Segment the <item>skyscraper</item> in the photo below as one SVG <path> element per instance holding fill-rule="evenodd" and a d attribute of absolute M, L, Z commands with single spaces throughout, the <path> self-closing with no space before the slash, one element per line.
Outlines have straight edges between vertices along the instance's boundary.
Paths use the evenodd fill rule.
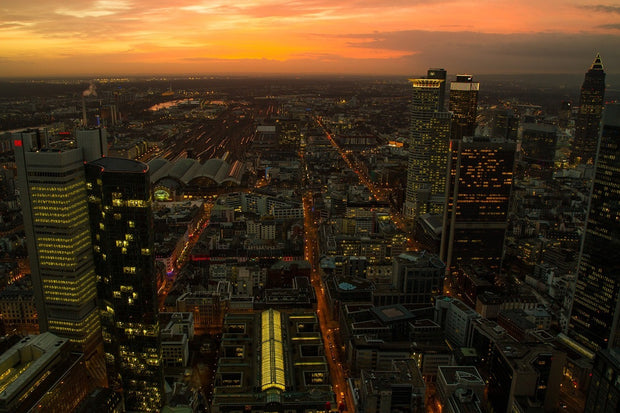
<path fill-rule="evenodd" d="M 604 106 L 605 82 L 605 74 L 600 56 L 598 53 L 591 67 L 586 73 L 581 89 L 578 112 L 575 124 L 575 134 L 571 154 L 571 161 L 582 163 L 593 163 L 596 152 L 596 147 L 598 139 L 601 116 Z"/>
<path fill-rule="evenodd" d="M 600 349 L 616 347 L 620 346 L 620 161 L 620 104 L 611 104 L 606 106 L 603 117 L 602 130 L 600 139 L 584 240 L 581 249 L 576 283 L 573 295 L 573 302 L 567 334 L 592 353 Z"/>
<path fill-rule="evenodd" d="M 101 342 L 100 324 L 96 304 L 96 281 L 92 250 L 87 201 L 84 162 L 105 155 L 106 145 L 105 132 L 100 130 L 80 131 L 77 144 L 71 140 L 51 142 L 44 131 L 35 130 L 16 133 L 14 137 L 15 156 L 18 169 L 18 181 L 34 292 L 41 332 L 48 331 L 68 339 L 89 357 Z"/>
<path fill-rule="evenodd" d="M 522 142 L 521 146 L 524 165 L 525 173 L 530 176 L 550 179 L 553 174 L 555 155 L 558 137 L 558 126 L 538 123 L 522 123 Z"/>
<path fill-rule="evenodd" d="M 449 172 L 446 187 L 446 204 L 444 212 L 440 257 L 445 263 L 448 270 L 453 269 L 460 264 L 479 264 L 490 269 L 496 269 L 500 266 L 506 228 L 510 194 L 512 186 L 516 144 L 500 139 L 481 137 L 466 137 L 450 141 Z"/>
<path fill-rule="evenodd" d="M 411 108 L 410 154 L 409 158 L 405 205 L 405 214 L 408 219 L 413 220 L 425 213 L 440 214 L 443 209 L 445 186 L 445 174 L 450 133 L 451 113 L 444 110 L 445 80 L 445 69 L 429 69 L 427 78 L 415 79 L 410 80 L 413 86 L 413 94 Z"/>
<path fill-rule="evenodd" d="M 163 372 L 153 245 L 154 239 L 152 218 L 150 182 L 148 166 L 138 161 L 116 158 L 102 158 L 86 164 L 86 183 L 97 278 L 97 286 L 105 354 L 110 386 L 123 392 L 127 409 L 141 411 L 157 411 L 163 403 Z"/>
<path fill-rule="evenodd" d="M 505 108 L 498 108 L 493 111 L 492 124 L 492 136 L 507 139 L 505 140 L 516 142 L 518 138 L 519 120 L 513 109 Z"/>
<path fill-rule="evenodd" d="M 457 75 L 456 81 L 451 82 L 450 86 L 449 105 L 449 109 L 453 115 L 453 135 L 457 138 L 464 136 L 473 136 L 475 132 L 476 126 L 477 106 L 479 87 L 479 83 L 473 81 L 472 75 Z"/>

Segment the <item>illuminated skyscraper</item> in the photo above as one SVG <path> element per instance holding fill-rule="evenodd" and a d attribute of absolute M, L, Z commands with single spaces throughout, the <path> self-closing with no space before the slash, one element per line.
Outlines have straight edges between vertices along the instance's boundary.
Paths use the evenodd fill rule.
<path fill-rule="evenodd" d="M 596 152 L 596 147 L 598 139 L 601 117 L 604 106 L 605 80 L 605 74 L 600 56 L 598 53 L 590 69 L 586 72 L 583 84 L 582 83 L 578 112 L 575 125 L 575 134 L 571 154 L 571 160 L 583 163 L 593 163 Z"/>
<path fill-rule="evenodd" d="M 122 389 L 127 409 L 131 411 L 157 411 L 163 403 L 164 392 L 161 341 L 158 317 L 157 294 L 153 246 L 154 241 L 149 173 L 148 166 L 138 161 L 116 158 L 102 158 L 86 164 L 86 183 L 95 257 L 98 296 L 109 385 L 115 389 Z"/>
<path fill-rule="evenodd" d="M 602 130 L 596 163 L 595 172 L 585 233 L 579 260 L 577 279 L 574 292 L 572 309 L 567 334 L 594 354 L 599 349 L 616 347 L 620 346 L 620 206 L 620 104 L 606 105 L 603 117 Z"/>
<path fill-rule="evenodd" d="M 407 218 L 413 220 L 425 213 L 440 214 L 443 209 L 448 146 L 450 135 L 451 113 L 444 110 L 445 78 L 445 69 L 429 69 L 427 78 L 410 80 L 413 86 L 413 94 L 411 108 L 411 127 L 410 148 L 405 205 L 405 214 Z"/>
<path fill-rule="evenodd" d="M 465 137 L 451 141 L 449 175 L 447 181 L 447 196 L 444 214 L 440 257 L 445 263 L 448 270 L 454 269 L 461 264 L 476 264 L 492 269 L 498 269 L 501 261 L 513 175 L 516 144 L 502 139 L 492 139 L 484 137 Z"/>
<path fill-rule="evenodd" d="M 472 75 L 457 75 L 456 81 L 451 82 L 450 86 L 449 105 L 449 109 L 453 115 L 453 132 L 455 137 L 459 138 L 463 136 L 473 136 L 475 132 L 476 126 L 477 106 L 479 87 L 479 83 L 473 82 Z"/>
<path fill-rule="evenodd" d="M 76 142 L 67 140 L 50 142 L 45 132 L 34 130 L 14 134 L 14 146 L 16 162 L 18 167 L 18 181 L 34 292 L 41 332 L 47 331 L 69 339 L 89 358 L 101 342 L 100 324 L 96 304 L 96 282 L 89 222 L 84 166 L 84 162 L 105 155 L 106 145 L 105 132 L 100 130 L 80 131 Z"/>

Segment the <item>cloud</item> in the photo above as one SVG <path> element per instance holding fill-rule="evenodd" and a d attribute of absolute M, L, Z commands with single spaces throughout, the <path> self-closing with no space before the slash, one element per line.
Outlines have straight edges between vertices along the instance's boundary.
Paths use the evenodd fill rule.
<path fill-rule="evenodd" d="M 90 5 L 90 7 L 84 8 L 59 8 L 55 10 L 56 14 L 71 16 L 79 18 L 98 17 L 113 15 L 125 10 L 131 9 L 131 5 L 128 1 L 118 0 L 97 0 Z"/>
<path fill-rule="evenodd" d="M 583 5 L 578 7 L 580 7 L 580 8 L 597 12 L 604 13 L 620 14 L 620 6 L 598 5 Z"/>
<path fill-rule="evenodd" d="M 620 30 L 620 23 L 613 23 L 611 24 L 607 24 L 596 26 L 603 29 Z"/>
<path fill-rule="evenodd" d="M 33 24 L 28 22 L 12 21 L 6 21 L 8 22 L 4 22 L 0 23 L 0 30 L 7 29 L 24 28 L 32 25 Z"/>
<path fill-rule="evenodd" d="M 480 73 L 544 73 L 555 72 L 578 73 L 590 64 L 596 52 L 600 52 L 605 62 L 614 62 L 609 67 L 614 67 L 614 72 L 620 72 L 620 36 L 609 34 L 585 34 L 544 33 L 512 34 L 484 33 L 468 31 L 455 32 L 410 30 L 402 31 L 344 35 L 350 47 L 403 51 L 403 58 L 410 60 L 418 72 L 421 68 L 417 62 L 424 62 L 428 66 L 444 66 L 453 70 Z"/>

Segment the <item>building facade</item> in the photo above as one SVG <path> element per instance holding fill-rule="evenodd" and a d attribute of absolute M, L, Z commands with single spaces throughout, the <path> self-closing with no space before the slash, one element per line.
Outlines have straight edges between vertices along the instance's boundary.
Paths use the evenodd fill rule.
<path fill-rule="evenodd" d="M 451 271 L 461 264 L 471 264 L 482 265 L 486 268 L 498 269 L 500 265 L 507 223 L 510 195 L 512 186 L 516 144 L 500 139 L 494 139 L 479 137 L 467 137 L 451 141 L 449 160 L 449 174 L 447 178 L 446 203 L 444 210 L 440 257 L 446 264 L 447 271 Z"/>
<path fill-rule="evenodd" d="M 450 135 L 451 113 L 444 110 L 445 80 L 445 69 L 429 69 L 427 78 L 411 79 L 413 90 L 411 109 L 410 144 L 405 205 L 405 216 L 412 221 L 426 213 L 442 213 L 445 184 L 445 172 Z"/>
<path fill-rule="evenodd" d="M 463 74 L 456 76 L 456 81 L 452 81 L 450 85 L 449 108 L 453 115 L 453 136 L 457 138 L 465 136 L 473 136 L 475 132 L 476 127 L 477 105 L 479 89 L 479 82 L 473 82 L 472 75 Z"/>
<path fill-rule="evenodd" d="M 97 287 L 108 378 L 111 387 L 122 392 L 127 410 L 156 411 L 163 405 L 164 390 L 160 326 L 158 316 L 157 287 L 153 246 L 153 223 L 148 166 L 138 161 L 116 158 L 102 158 L 86 164 L 86 183 L 97 277 Z"/>
<path fill-rule="evenodd" d="M 422 251 L 421 253 L 413 252 L 402 254 L 394 258 L 392 265 L 392 289 L 390 293 L 394 300 L 389 304 L 412 304 L 419 307 L 428 307 L 433 305 L 434 297 L 442 293 L 445 268 L 445 264 L 435 255 Z"/>
<path fill-rule="evenodd" d="M 594 163 L 596 152 L 601 118 L 604 107 L 605 81 L 605 73 L 600 55 L 597 55 L 591 67 L 586 73 L 580 94 L 579 107 L 575 124 L 575 134 L 571 154 L 571 158 L 573 162 L 586 163 Z"/>
<path fill-rule="evenodd" d="M 601 350 L 596 356 L 592 373 L 592 380 L 589 389 L 584 411 L 586 413 L 607 413 L 618 412 L 620 409 L 620 352 L 618 348 L 607 350 Z"/>
<path fill-rule="evenodd" d="M 620 346 L 620 330 L 619 326 L 620 310 L 620 154 L 620 104 L 609 104 L 605 109 L 600 140 L 584 240 L 580 254 L 577 277 L 574 289 L 572 309 L 568 327 L 568 335 L 592 353 L 602 349 Z"/>
<path fill-rule="evenodd" d="M 96 282 L 89 223 L 84 162 L 105 155 L 106 137 L 100 130 L 86 131 L 79 133 L 77 141 L 67 140 L 52 142 L 44 131 L 34 130 L 14 134 L 14 147 L 18 173 L 18 184 L 23 213 L 34 295 L 41 333 L 48 331 L 71 340 L 77 348 L 85 353 L 87 358 L 94 353 L 101 342 L 100 327 L 96 304 Z"/>

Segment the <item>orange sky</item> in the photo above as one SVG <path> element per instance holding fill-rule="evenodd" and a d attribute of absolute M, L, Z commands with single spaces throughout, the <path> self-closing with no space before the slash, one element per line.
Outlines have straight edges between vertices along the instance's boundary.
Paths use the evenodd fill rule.
<path fill-rule="evenodd" d="M 288 73 L 387 74 L 406 75 L 424 72 L 428 66 L 443 66 L 451 72 L 497 73 L 584 72 L 597 52 L 601 52 L 607 72 L 620 73 L 620 6 L 611 2 L 567 0 L 331 0 L 177 0 L 71 0 L 4 0 L 0 6 L 0 77 L 66 75 L 154 74 L 223 74 Z"/>

